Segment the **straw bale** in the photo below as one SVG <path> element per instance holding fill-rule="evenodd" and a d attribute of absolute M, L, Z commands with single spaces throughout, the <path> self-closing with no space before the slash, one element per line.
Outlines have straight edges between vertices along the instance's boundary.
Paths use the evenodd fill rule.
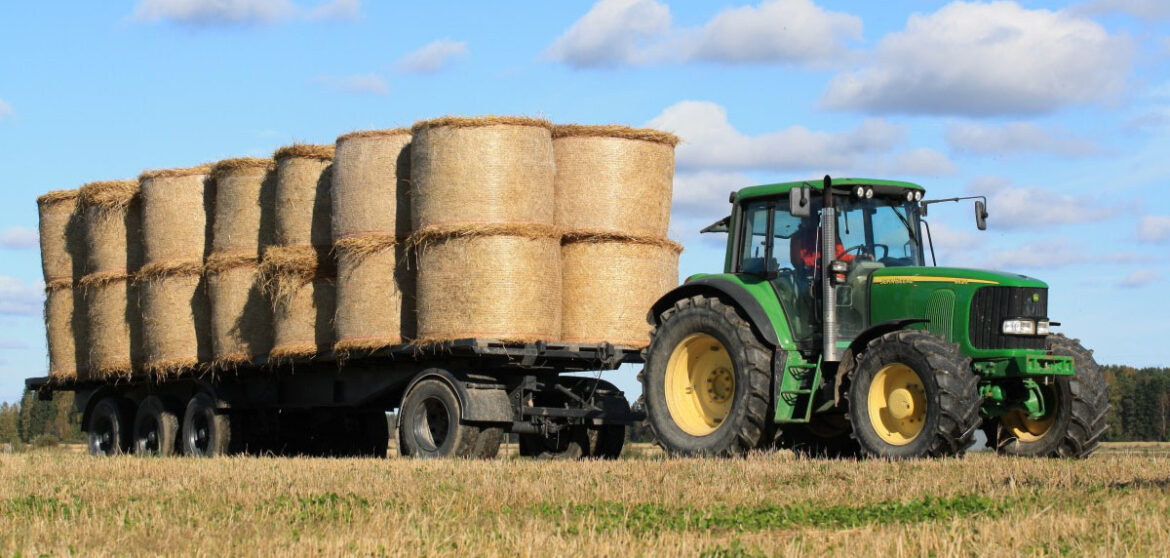
<path fill-rule="evenodd" d="M 205 273 L 210 276 L 237 268 L 244 267 L 257 267 L 259 264 L 259 258 L 253 255 L 245 253 L 246 254 L 213 254 L 209 256 L 204 266 Z"/>
<path fill-rule="evenodd" d="M 257 358 L 267 356 L 272 346 L 272 307 L 261 291 L 256 261 L 218 269 L 207 278 L 211 310 L 211 329 L 213 364 L 221 369 L 253 361 Z"/>
<path fill-rule="evenodd" d="M 657 299 L 678 284 L 678 258 L 682 247 L 665 239 L 608 239 L 604 236 L 564 243 L 561 249 L 563 276 L 563 323 L 561 341 L 573 343 L 598 343 L 603 342 L 639 348 L 648 346 L 650 327 L 646 319 L 650 308 Z"/>
<path fill-rule="evenodd" d="M 417 313 L 418 343 L 423 344 L 466 338 L 487 338 L 518 342 L 553 341 L 559 338 L 561 326 L 561 288 L 559 240 L 553 236 L 538 237 L 505 235 L 490 236 L 474 235 L 435 239 L 418 245 Z"/>
<path fill-rule="evenodd" d="M 179 178 L 197 176 L 205 176 L 209 174 L 212 168 L 212 164 L 203 164 L 190 167 L 163 169 L 147 170 L 140 173 L 139 178 L 140 183 L 147 180 L 157 178 Z"/>
<path fill-rule="evenodd" d="M 335 241 L 333 248 L 334 253 L 338 255 L 338 259 L 347 258 L 351 260 L 359 260 L 369 255 L 376 254 L 396 245 L 405 243 L 401 237 L 393 234 L 373 234 L 347 237 Z"/>
<path fill-rule="evenodd" d="M 393 238 L 376 238 L 367 243 L 357 243 L 364 237 L 350 237 L 346 243 L 335 246 L 338 262 L 338 274 L 336 290 L 337 301 L 334 321 L 337 341 L 333 349 L 343 357 L 358 351 L 370 351 L 400 343 L 414 334 L 414 314 L 412 302 L 414 270 L 408 265 L 405 245 L 393 242 Z"/>
<path fill-rule="evenodd" d="M 263 247 L 273 243 L 275 230 L 274 200 L 276 185 L 275 162 L 270 159 L 243 158 L 221 161 L 212 169 L 215 180 L 215 204 L 212 228 L 212 254 L 249 254 L 258 258 Z"/>
<path fill-rule="evenodd" d="M 143 331 L 144 369 L 157 377 L 164 377 L 191 369 L 201 362 L 209 361 L 212 357 L 210 337 L 210 306 L 202 275 L 165 274 L 154 276 L 140 284 Z"/>
<path fill-rule="evenodd" d="M 288 289 L 296 289 L 317 278 L 333 278 L 336 274 L 335 264 L 324 249 L 306 245 L 272 246 L 267 249 L 261 262 L 259 280 L 263 290 L 269 298 L 275 302 L 288 294 Z"/>
<path fill-rule="evenodd" d="M 47 341 L 49 356 L 49 374 L 51 378 L 59 380 L 70 380 L 85 376 L 85 370 L 78 370 L 85 361 L 84 349 L 87 345 L 84 311 L 84 304 L 81 296 L 75 296 L 74 290 L 67 285 L 46 288 L 45 317 Z"/>
<path fill-rule="evenodd" d="M 85 273 L 85 248 L 84 229 L 76 211 L 78 203 L 79 192 L 75 190 L 57 190 L 38 197 L 39 233 L 42 261 L 43 278 L 46 283 L 63 280 L 76 281 Z"/>
<path fill-rule="evenodd" d="M 333 146 L 296 145 L 277 151 L 277 179 L 274 196 L 275 234 L 275 243 L 283 245 L 311 244 L 317 246 L 329 246 L 332 240 L 331 225 L 331 161 L 323 156 L 326 152 L 332 156 Z"/>
<path fill-rule="evenodd" d="M 458 128 L 497 126 L 524 126 L 545 128 L 551 130 L 555 126 L 549 121 L 544 119 L 528 117 L 496 116 L 468 117 L 446 116 L 417 122 L 412 127 L 411 132 L 416 133 L 431 128 L 441 127 Z"/>
<path fill-rule="evenodd" d="M 531 119 L 491 118 L 469 119 L 445 118 L 415 124 L 411 147 L 411 212 L 414 228 L 484 224 L 520 223 L 553 225 L 555 218 L 554 160 L 550 128 L 547 122 Z"/>
<path fill-rule="evenodd" d="M 380 132 L 359 132 L 338 138 L 332 173 L 332 233 L 334 241 L 350 236 L 372 234 L 388 234 L 407 235 L 410 231 L 410 156 L 409 145 L 412 138 L 407 130 Z"/>
<path fill-rule="evenodd" d="M 416 248 L 451 239 L 465 239 L 477 237 L 504 236 L 529 238 L 534 240 L 545 239 L 554 239 L 558 240 L 563 236 L 560 228 L 551 225 L 531 224 L 498 224 L 496 225 L 481 225 L 457 227 L 443 226 L 433 226 L 418 230 L 409 237 L 407 241 L 409 245 Z"/>
<path fill-rule="evenodd" d="M 318 278 L 302 283 L 299 277 L 290 279 L 290 285 L 279 287 L 283 295 L 275 301 L 273 321 L 273 346 L 269 358 L 276 360 L 288 358 L 309 356 L 330 351 L 334 341 L 332 322 L 335 310 L 335 287 L 333 279 Z"/>
<path fill-rule="evenodd" d="M 101 275 L 89 275 L 85 277 L 84 290 L 87 325 L 89 331 L 95 332 L 89 339 L 87 367 L 91 376 L 98 379 L 129 378 L 133 370 L 135 359 L 141 358 L 142 315 L 138 304 L 137 289 L 129 280 L 129 276 L 124 274 L 119 278 L 115 272 Z"/>
<path fill-rule="evenodd" d="M 169 171 L 153 171 L 143 174 L 140 180 L 141 220 L 145 264 L 155 264 L 176 261 L 181 262 L 202 261 L 208 253 L 211 243 L 211 218 L 213 214 L 214 194 L 213 184 L 208 178 L 209 167 L 203 166 L 190 169 L 176 169 Z"/>
<path fill-rule="evenodd" d="M 147 263 L 136 275 L 136 281 L 147 282 L 173 276 L 193 276 L 202 274 L 204 269 L 204 264 L 198 261 L 178 262 L 171 262 Z"/>
<path fill-rule="evenodd" d="M 86 249 L 88 276 L 95 275 L 123 274 L 128 271 L 137 269 L 142 265 L 141 218 L 141 208 L 138 183 L 134 181 L 108 181 L 87 184 L 81 188 L 79 210 L 83 220 Z"/>
<path fill-rule="evenodd" d="M 367 138 L 391 137 L 411 134 L 410 128 L 392 128 L 394 129 L 362 130 L 347 133 L 340 136 L 335 140 L 335 146 L 339 146 L 341 143 L 349 140 Z"/>
<path fill-rule="evenodd" d="M 677 138 L 663 132 L 614 126 L 558 126 L 554 131 L 554 149 L 556 165 L 556 223 L 567 229 L 597 229 L 638 236 L 665 236 L 668 230 L 673 186 L 674 148 Z"/>

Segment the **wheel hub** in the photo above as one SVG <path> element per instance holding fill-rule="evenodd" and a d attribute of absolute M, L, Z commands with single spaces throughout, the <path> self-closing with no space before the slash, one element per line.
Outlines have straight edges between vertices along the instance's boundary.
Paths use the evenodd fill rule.
<path fill-rule="evenodd" d="M 731 358 L 723 344 L 713 336 L 703 333 L 696 333 L 687 337 L 675 347 L 667 364 L 665 383 L 665 397 L 670 414 L 675 423 L 682 431 L 693 436 L 705 436 L 715 431 L 729 415 L 735 395 L 735 373 Z"/>
<path fill-rule="evenodd" d="M 922 380 L 914 370 L 905 364 L 895 363 L 884 366 L 873 378 L 868 395 L 868 408 L 870 420 L 875 432 L 883 441 L 892 445 L 906 445 L 915 440 L 924 428 L 927 411 L 927 402 Z"/>

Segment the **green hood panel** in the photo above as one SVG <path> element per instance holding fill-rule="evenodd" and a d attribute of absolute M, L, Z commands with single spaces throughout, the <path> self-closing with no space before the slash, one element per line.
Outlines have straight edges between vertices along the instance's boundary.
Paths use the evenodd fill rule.
<path fill-rule="evenodd" d="M 887 284 L 943 284 L 981 286 L 1033 287 L 1046 288 L 1047 284 L 1037 279 L 1022 275 L 1005 272 L 960 268 L 938 267 L 893 267 L 880 269 L 873 273 L 873 281 L 874 285 Z"/>

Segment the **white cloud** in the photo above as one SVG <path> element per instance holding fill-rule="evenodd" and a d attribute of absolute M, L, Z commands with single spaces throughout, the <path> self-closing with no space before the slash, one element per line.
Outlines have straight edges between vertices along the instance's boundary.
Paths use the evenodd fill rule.
<path fill-rule="evenodd" d="M 716 219 L 726 214 L 729 194 L 742 188 L 754 184 L 753 180 L 743 173 L 706 171 L 680 173 L 675 176 L 672 208 L 675 214 Z"/>
<path fill-rule="evenodd" d="M 988 227 L 994 229 L 1016 229 L 1068 224 L 1080 224 L 1099 221 L 1115 216 L 1118 209 L 1090 196 L 1063 193 L 1052 189 L 1036 186 L 1018 186 L 1005 179 L 997 177 L 986 177 L 974 180 L 967 188 L 974 194 L 985 194 L 988 199 Z"/>
<path fill-rule="evenodd" d="M 984 3 L 953 2 L 931 15 L 912 14 L 905 29 L 882 38 L 870 66 L 857 71 L 838 75 L 831 82 L 821 102 L 827 108 L 885 113 L 950 114 L 975 116 L 1046 113 L 1067 104 L 1093 102 L 1111 98 L 1123 89 L 1134 48 L 1127 37 L 1110 35 L 1098 22 L 1066 12 L 1024 9 L 1014 2 Z"/>
<path fill-rule="evenodd" d="M 23 341 L 16 339 L 0 338 L 0 349 L 19 350 L 27 349 L 29 348 L 28 344 Z"/>
<path fill-rule="evenodd" d="M 1117 285 L 1126 288 L 1137 288 L 1161 280 L 1161 275 L 1155 272 L 1148 270 L 1137 270 L 1119 281 Z"/>
<path fill-rule="evenodd" d="M 1170 4 L 1163 0 L 1091 0 L 1078 8 L 1089 13 L 1096 13 L 1121 12 L 1130 14 L 1140 18 L 1149 20 L 1164 19 L 1170 19 Z"/>
<path fill-rule="evenodd" d="M 1164 243 L 1170 241 L 1170 216 L 1144 216 L 1138 224 L 1137 235 L 1141 241 L 1152 243 Z"/>
<path fill-rule="evenodd" d="M 0 248 L 15 249 L 22 249 L 35 248 L 39 246 L 39 236 L 37 231 L 26 227 L 16 226 L 12 226 L 0 232 Z"/>
<path fill-rule="evenodd" d="M 916 148 L 894 155 L 888 163 L 875 165 L 874 168 L 886 175 L 896 176 L 901 175 L 934 177 L 955 174 L 956 168 L 952 161 L 944 154 L 929 148 Z"/>
<path fill-rule="evenodd" d="M 0 98 L 0 120 L 3 120 L 13 114 L 13 110 L 12 105 Z"/>
<path fill-rule="evenodd" d="M 0 315 L 13 315 L 36 316 L 42 315 L 44 298 L 43 285 L 39 282 L 31 284 L 9 276 L 0 275 Z"/>
<path fill-rule="evenodd" d="M 440 71 L 454 58 L 465 55 L 468 51 L 466 42 L 459 42 L 448 39 L 441 39 L 429 43 L 421 48 L 402 57 L 396 64 L 399 71 L 412 74 L 433 73 Z"/>
<path fill-rule="evenodd" d="M 1028 153 L 1044 153 L 1067 156 L 1080 156 L 1091 155 L 1098 152 L 1098 147 L 1094 142 L 1088 139 L 1076 137 L 1066 130 L 1057 128 L 1045 129 L 1033 123 L 1027 122 L 1011 122 L 1000 126 L 989 126 L 973 123 L 956 123 L 949 126 L 946 132 L 946 141 L 954 150 L 981 155 L 1008 155 Z"/>
<path fill-rule="evenodd" d="M 389 87 L 384 78 L 375 74 L 359 74 L 347 76 L 319 76 L 314 78 L 314 82 L 342 92 L 379 95 L 388 95 Z"/>
<path fill-rule="evenodd" d="M 685 169 L 785 170 L 804 169 L 814 170 L 851 167 L 859 155 L 888 152 L 904 137 L 904 128 L 880 119 L 867 119 L 852 130 L 844 132 L 823 132 L 810 130 L 802 126 L 793 126 L 780 131 L 753 136 L 743 135 L 730 124 L 726 109 L 717 104 L 704 101 L 683 101 L 669 107 L 648 123 L 649 127 L 669 131 L 679 135 L 682 140 L 677 149 L 677 165 Z"/>
<path fill-rule="evenodd" d="M 580 68 L 654 64 L 698 60 L 736 64 L 743 63 L 777 63 L 822 64 L 839 59 L 847 53 L 847 41 L 861 40 L 862 23 L 859 18 L 845 13 L 825 11 L 810 0 L 766 0 L 754 6 L 743 6 L 724 10 L 702 25 L 692 28 L 674 28 L 669 6 L 657 0 L 599 0 L 545 51 L 546 57 Z"/>
<path fill-rule="evenodd" d="M 1007 270 L 1023 269 L 1056 268 L 1079 264 L 1130 263 L 1140 258 L 1131 252 L 1098 254 L 1087 251 L 1084 246 L 1063 237 L 1051 237 L 1019 245 L 1014 248 L 993 254 L 986 258 L 979 267 Z"/>
<path fill-rule="evenodd" d="M 156 22 L 165 21 L 180 24 L 200 26 L 254 24 L 270 24 L 297 18 L 316 19 L 356 19 L 360 11 L 360 0 L 331 0 L 308 8 L 287 0 L 140 0 L 131 14 L 131 20 L 143 22 Z"/>
<path fill-rule="evenodd" d="M 950 265 L 973 261 L 977 255 L 982 254 L 986 243 L 986 236 L 970 230 L 960 230 L 953 228 L 944 221 L 939 221 L 930 220 L 929 225 L 929 239 L 934 248 L 937 260 L 940 265 Z M 926 246 L 926 258 L 930 257 L 929 246 Z M 924 235 L 928 232 L 924 229 Z"/>

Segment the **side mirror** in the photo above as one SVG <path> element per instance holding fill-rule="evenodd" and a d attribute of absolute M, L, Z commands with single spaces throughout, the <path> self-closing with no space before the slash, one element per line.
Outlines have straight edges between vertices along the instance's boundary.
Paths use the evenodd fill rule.
<path fill-rule="evenodd" d="M 989 215 L 986 210 L 986 203 L 980 200 L 975 202 L 975 215 L 977 227 L 980 230 L 986 230 L 987 226 L 986 220 Z"/>
<path fill-rule="evenodd" d="M 789 206 L 791 215 L 798 217 L 806 217 L 811 215 L 811 208 L 812 204 L 809 187 L 799 187 L 790 190 L 790 201 Z"/>

